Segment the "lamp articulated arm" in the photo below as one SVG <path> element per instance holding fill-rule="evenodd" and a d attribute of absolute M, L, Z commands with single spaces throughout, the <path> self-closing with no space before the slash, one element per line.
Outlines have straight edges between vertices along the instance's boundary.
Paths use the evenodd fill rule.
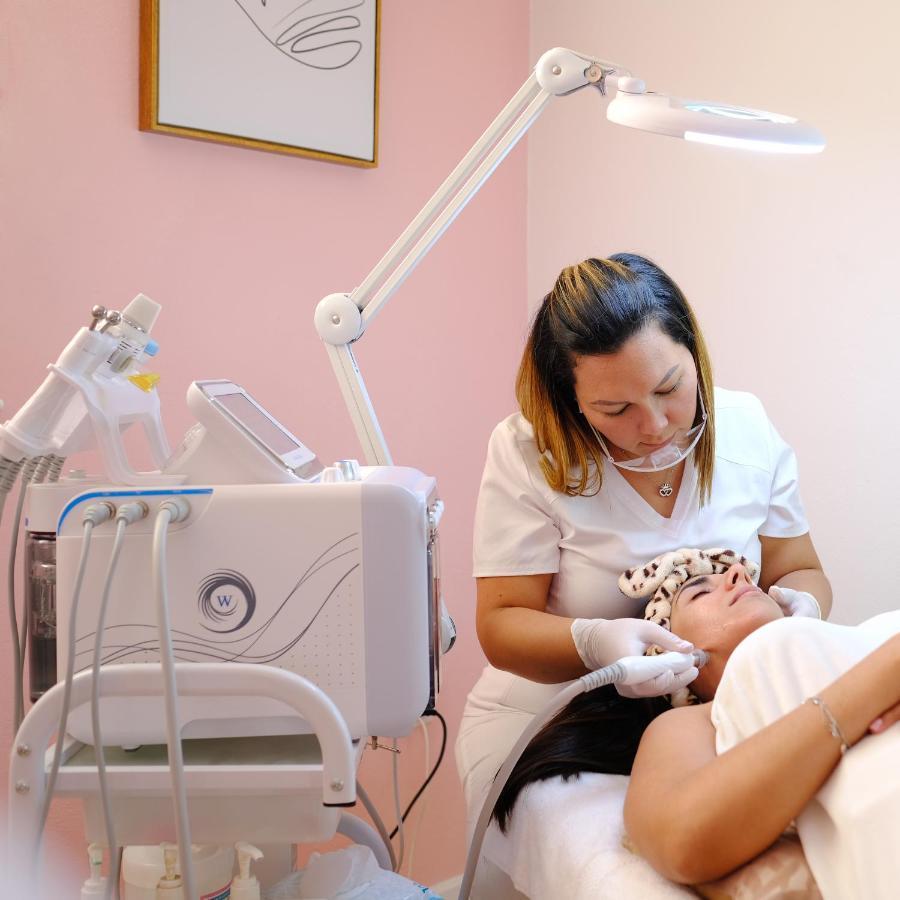
<path fill-rule="evenodd" d="M 369 465 L 391 465 L 390 454 L 350 346 L 361 337 L 367 326 L 533 123 L 551 97 L 565 95 L 592 85 L 605 95 L 608 78 L 615 82 L 616 96 L 607 107 L 607 119 L 618 124 L 673 137 L 737 148 L 783 153 L 818 153 L 826 146 L 823 136 L 814 128 L 790 116 L 705 101 L 683 100 L 647 90 L 643 82 L 618 64 L 598 60 L 558 47 L 542 55 L 532 74 L 359 287 L 349 294 L 330 294 L 317 305 L 315 325 L 326 346 Z"/>
<path fill-rule="evenodd" d="M 315 314 L 316 330 L 323 340 L 363 449 L 365 461 L 370 465 L 391 465 L 392 458 L 351 348 L 377 314 L 526 132 L 552 97 L 568 94 L 588 86 L 595 86 L 605 93 L 606 77 L 630 74 L 624 68 L 561 48 L 555 48 L 542 55 L 531 75 L 361 284 L 349 294 L 339 293 L 328 295 L 318 304 Z"/>

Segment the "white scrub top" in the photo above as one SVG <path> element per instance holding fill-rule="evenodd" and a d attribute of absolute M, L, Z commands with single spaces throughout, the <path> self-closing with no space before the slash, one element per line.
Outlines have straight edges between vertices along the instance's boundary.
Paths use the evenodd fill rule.
<path fill-rule="evenodd" d="M 671 519 L 660 515 L 644 501 L 611 463 L 604 461 L 602 489 L 595 495 L 571 497 L 552 490 L 544 479 L 531 426 L 520 413 L 512 415 L 495 427 L 490 443 L 476 511 L 474 549 L 474 576 L 479 577 L 553 573 L 547 611 L 569 617 L 642 617 L 644 604 L 625 597 L 618 591 L 617 580 L 625 569 L 643 564 L 660 554 L 682 547 L 726 547 L 760 562 L 760 535 L 779 538 L 800 536 L 809 530 L 799 493 L 796 455 L 775 430 L 759 400 L 751 394 L 715 388 L 716 453 L 711 499 L 700 509 L 697 469 L 689 457 Z"/>

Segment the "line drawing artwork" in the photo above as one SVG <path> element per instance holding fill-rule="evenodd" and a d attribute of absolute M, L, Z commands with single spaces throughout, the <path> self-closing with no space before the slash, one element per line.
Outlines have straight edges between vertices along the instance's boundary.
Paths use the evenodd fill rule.
<path fill-rule="evenodd" d="M 304 156 L 324 161 L 370 168 L 378 166 L 378 112 L 381 0 L 141 0 L 140 130 L 260 150 Z"/>
<path fill-rule="evenodd" d="M 363 47 L 360 37 L 362 22 L 352 11 L 365 5 L 366 0 L 348 3 L 340 0 L 304 0 L 298 4 L 295 0 L 234 0 L 256 28 L 270 44 L 292 60 L 308 67 L 324 71 L 341 69 L 351 64 L 359 55 Z"/>

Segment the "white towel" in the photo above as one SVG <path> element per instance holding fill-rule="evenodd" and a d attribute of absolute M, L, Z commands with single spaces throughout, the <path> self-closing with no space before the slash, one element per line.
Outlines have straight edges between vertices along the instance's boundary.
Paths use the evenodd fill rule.
<path fill-rule="evenodd" d="M 642 900 L 679 900 L 696 897 L 695 893 L 666 880 L 641 858 L 622 847 L 624 831 L 622 813 L 628 779 L 624 776 L 585 773 L 566 782 L 560 777 L 530 784 L 520 794 L 506 836 L 493 823 L 486 836 L 483 854 L 508 874 L 516 888 L 533 900 L 626 900 L 633 897 Z"/>
<path fill-rule="evenodd" d="M 892 900 L 900 895 L 900 741 L 900 723 L 881 735 L 866 737 L 846 754 L 831 777 L 797 819 L 797 829 L 809 864 L 825 900 L 856 898 Z M 712 708 L 712 720 L 717 732 L 717 752 L 722 753 L 801 704 L 806 698 L 818 692 L 900 630 L 900 611 L 878 616 L 858 626 L 841 626 L 810 619 L 783 619 L 765 626 L 742 641 L 727 665 Z M 829 737 L 823 720 L 823 740 Z"/>

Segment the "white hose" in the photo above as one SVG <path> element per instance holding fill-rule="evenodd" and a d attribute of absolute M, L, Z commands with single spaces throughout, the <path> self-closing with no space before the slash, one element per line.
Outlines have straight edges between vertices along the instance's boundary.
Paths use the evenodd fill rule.
<path fill-rule="evenodd" d="M 399 793 L 399 753 L 397 740 L 393 738 L 391 755 L 392 771 L 393 795 L 397 820 L 397 830 L 399 838 L 399 846 L 397 862 L 395 871 L 399 873 L 402 866 L 405 850 L 405 839 L 404 822 L 402 816 L 402 808 Z"/>
<path fill-rule="evenodd" d="M 416 844 L 421 831 L 430 796 L 427 791 L 422 798 L 416 825 L 411 838 L 407 864 L 406 874 L 408 878 L 413 878 L 413 866 Z M 430 740 L 426 720 L 421 716 L 417 723 L 423 734 L 424 750 L 425 780 L 427 781 L 430 771 Z"/>
<path fill-rule="evenodd" d="M 364 807 L 371 817 L 388 853 L 392 870 L 396 871 L 398 867 L 394 850 L 386 827 L 379 813 L 361 784 L 357 780 L 356 787 L 356 793 Z"/>
<path fill-rule="evenodd" d="M 171 521 L 185 517 L 179 514 L 179 509 L 173 501 L 166 501 L 161 504 L 155 521 L 153 540 L 153 569 L 161 663 L 165 692 L 165 706 L 168 756 L 176 818 L 176 832 L 185 899 L 192 900 L 198 896 L 195 886 L 187 796 L 184 775 L 184 767 L 178 713 L 177 690 L 168 606 L 166 549 L 168 527 Z"/>
<path fill-rule="evenodd" d="M 109 850 L 109 860 L 110 874 L 105 887 L 104 894 L 105 900 L 110 900 L 113 886 L 119 882 L 117 845 L 112 814 L 106 771 L 105 755 L 100 720 L 100 674 L 105 622 L 111 586 L 121 550 L 128 521 L 119 518 L 117 524 L 115 536 L 102 595 L 95 636 L 91 686 L 91 713 L 92 733 L 104 822 Z"/>
<path fill-rule="evenodd" d="M 24 460 L 14 461 L 4 457 L 0 456 L 0 524 L 2 524 L 3 511 L 6 499 L 15 484 L 20 471 L 24 464 Z"/>
<path fill-rule="evenodd" d="M 64 690 L 58 730 L 51 769 L 49 773 L 40 818 L 39 830 L 35 840 L 34 862 L 37 862 L 42 837 L 52 801 L 60 766 L 69 710 L 71 701 L 71 685 L 74 674 L 76 639 L 76 625 L 78 605 L 89 554 L 92 533 L 95 523 L 90 519 L 86 519 L 83 524 L 83 534 L 82 547 L 74 584 L 67 637 L 67 665 L 64 680 Z"/>
<path fill-rule="evenodd" d="M 367 846 L 372 850 L 379 865 L 383 869 L 393 869 L 391 858 L 388 853 L 381 836 L 376 829 L 358 817 L 347 813 L 342 813 L 337 828 L 337 832 L 347 837 L 354 843 L 361 844 Z"/>

